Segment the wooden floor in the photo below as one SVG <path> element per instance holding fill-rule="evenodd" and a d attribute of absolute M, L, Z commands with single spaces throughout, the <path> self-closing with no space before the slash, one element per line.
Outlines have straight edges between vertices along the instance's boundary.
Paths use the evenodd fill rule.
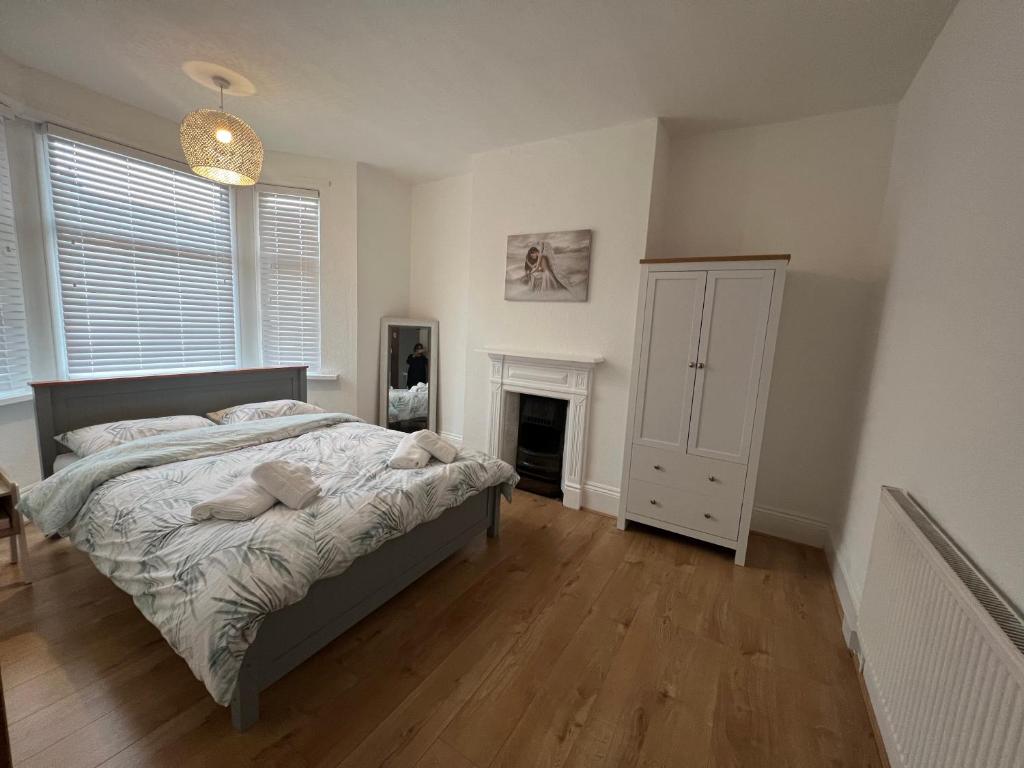
<path fill-rule="evenodd" d="M 458 768 L 520 766 L 879 766 L 880 762 L 852 662 L 843 648 L 839 619 L 823 556 L 816 550 L 766 537 L 752 536 L 747 568 L 733 567 L 731 553 L 640 527 L 618 532 L 612 519 L 520 493 L 505 509 L 502 536 L 498 541 L 479 538 L 262 695 L 262 722 L 244 735 L 231 731 L 228 711 L 218 706 L 130 602 L 65 541 L 30 540 L 38 581 L 31 587 L 17 586 L 14 566 L 0 566 L 0 656 L 16 766 L 405 766 Z"/>

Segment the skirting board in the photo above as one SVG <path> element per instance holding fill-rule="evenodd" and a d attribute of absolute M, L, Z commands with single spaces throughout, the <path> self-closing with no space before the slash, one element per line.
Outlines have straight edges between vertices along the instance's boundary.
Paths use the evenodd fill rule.
<path fill-rule="evenodd" d="M 847 646 L 856 657 L 859 665 L 863 667 L 863 657 L 857 633 L 857 619 L 859 607 L 850 588 L 850 580 L 838 556 L 836 543 L 830 534 L 825 549 L 833 583 L 842 614 L 842 629 L 844 640 Z"/>
<path fill-rule="evenodd" d="M 829 530 L 825 524 L 813 518 L 780 509 L 755 505 L 752 523 L 752 530 L 821 549 L 826 549 L 829 542 Z M 582 507 L 615 517 L 618 512 L 620 493 L 618 488 L 600 483 L 585 482 L 582 491 Z"/>
<path fill-rule="evenodd" d="M 825 523 L 805 515 L 777 508 L 754 505 L 751 526 L 752 530 L 787 540 L 811 546 L 820 549 L 825 549 L 829 540 L 829 529 Z"/>
<path fill-rule="evenodd" d="M 617 516 L 620 496 L 618 488 L 599 483 L 585 482 L 582 489 L 582 507 L 597 512 L 613 517 Z"/>

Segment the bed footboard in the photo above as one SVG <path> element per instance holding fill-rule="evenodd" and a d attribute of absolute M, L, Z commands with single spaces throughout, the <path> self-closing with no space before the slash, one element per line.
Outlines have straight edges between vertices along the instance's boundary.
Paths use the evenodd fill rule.
<path fill-rule="evenodd" d="M 231 707 L 232 725 L 242 732 L 255 724 L 259 717 L 259 693 L 317 652 L 431 569 L 463 547 L 482 532 L 493 538 L 500 533 L 500 488 L 491 487 L 444 512 L 440 517 L 388 542 L 374 552 L 356 560 L 346 572 L 314 584 L 304 599 L 267 617 L 244 658 Z"/>

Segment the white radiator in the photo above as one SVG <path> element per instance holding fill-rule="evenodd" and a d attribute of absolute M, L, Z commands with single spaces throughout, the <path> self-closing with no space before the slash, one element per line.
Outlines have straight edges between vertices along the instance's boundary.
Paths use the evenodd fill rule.
<path fill-rule="evenodd" d="M 900 768 L 1024 768 L 1024 621 L 906 491 L 884 487 L 876 525 L 858 624 L 867 687 L 891 764 Z"/>

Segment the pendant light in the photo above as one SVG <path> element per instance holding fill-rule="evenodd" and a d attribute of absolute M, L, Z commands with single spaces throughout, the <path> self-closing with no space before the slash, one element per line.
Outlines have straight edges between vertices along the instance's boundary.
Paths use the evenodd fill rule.
<path fill-rule="evenodd" d="M 186 160 L 192 171 L 198 175 L 223 184 L 242 186 L 251 186 L 259 180 L 263 159 L 263 148 L 261 140 L 247 123 L 236 116 L 223 111 L 223 92 L 232 84 L 225 77 L 213 76 L 213 82 L 220 90 L 220 109 L 199 109 L 191 112 L 184 117 L 180 125 L 180 139 Z"/>

